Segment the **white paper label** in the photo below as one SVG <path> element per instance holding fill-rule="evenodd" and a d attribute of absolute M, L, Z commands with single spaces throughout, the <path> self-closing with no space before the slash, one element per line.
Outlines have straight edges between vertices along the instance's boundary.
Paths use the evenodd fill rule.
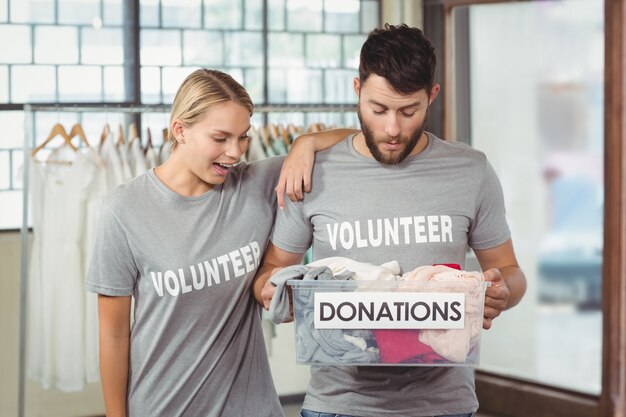
<path fill-rule="evenodd" d="M 464 329 L 465 317 L 465 293 L 373 292 L 315 292 L 314 297 L 314 328 L 319 329 Z"/>

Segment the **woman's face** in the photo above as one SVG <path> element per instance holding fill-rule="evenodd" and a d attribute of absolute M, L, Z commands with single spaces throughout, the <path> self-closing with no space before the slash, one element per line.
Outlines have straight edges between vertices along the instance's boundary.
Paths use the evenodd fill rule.
<path fill-rule="evenodd" d="M 189 127 L 181 127 L 176 137 L 179 142 L 175 150 L 181 153 L 182 160 L 191 175 L 192 180 L 196 180 L 207 185 L 205 192 L 217 184 L 222 184 L 231 168 L 247 150 L 249 142 L 250 117 L 249 112 L 245 107 L 232 101 L 215 104 L 207 111 L 204 118 Z"/>

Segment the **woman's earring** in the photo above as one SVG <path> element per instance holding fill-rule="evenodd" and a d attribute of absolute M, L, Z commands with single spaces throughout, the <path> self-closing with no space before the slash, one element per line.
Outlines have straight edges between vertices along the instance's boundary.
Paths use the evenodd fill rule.
<path fill-rule="evenodd" d="M 181 137 L 179 141 L 179 144 L 185 144 L 185 142 L 184 137 Z"/>

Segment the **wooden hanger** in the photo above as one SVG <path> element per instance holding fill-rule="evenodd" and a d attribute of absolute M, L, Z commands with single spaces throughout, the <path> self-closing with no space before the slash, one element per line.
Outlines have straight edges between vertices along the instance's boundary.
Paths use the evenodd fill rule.
<path fill-rule="evenodd" d="M 125 143 L 124 134 L 123 128 L 121 124 L 119 124 L 118 129 L 119 136 L 118 137 L 118 145 L 122 145 Z"/>
<path fill-rule="evenodd" d="M 289 148 L 291 144 L 291 136 L 287 127 L 280 125 L 279 127 L 279 131 L 282 138 L 284 142 L 286 147 Z"/>
<path fill-rule="evenodd" d="M 106 123 L 103 128 L 100 139 L 99 147 L 101 148 L 103 144 L 104 143 L 111 132 L 111 131 L 110 127 L 108 123 Z"/>
<path fill-rule="evenodd" d="M 143 150 L 145 155 L 149 149 L 153 148 L 152 137 L 151 131 L 149 127 L 147 127 L 146 132 L 147 139 L 145 148 Z"/>
<path fill-rule="evenodd" d="M 78 149 L 71 143 L 71 136 L 68 135 L 64 127 L 60 123 L 56 123 L 52 128 L 46 140 L 34 149 L 32 150 L 31 155 L 32 157 L 47 145 L 50 141 L 58 136 L 62 137 L 67 145 L 75 151 Z"/>
<path fill-rule="evenodd" d="M 133 122 L 129 124 L 128 130 L 128 134 L 129 142 L 135 140 L 135 139 L 140 140 L 140 139 L 136 124 Z"/>
<path fill-rule="evenodd" d="M 81 124 L 77 123 L 72 126 L 69 136 L 70 140 L 74 137 L 78 136 L 79 138 L 83 143 L 86 147 L 90 147 L 90 145 L 87 139 Z"/>

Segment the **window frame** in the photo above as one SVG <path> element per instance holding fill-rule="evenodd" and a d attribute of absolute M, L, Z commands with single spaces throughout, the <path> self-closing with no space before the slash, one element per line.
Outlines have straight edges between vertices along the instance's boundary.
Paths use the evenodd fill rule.
<path fill-rule="evenodd" d="M 621 0 L 604 0 L 605 40 L 604 125 L 605 166 L 604 181 L 604 242 L 602 284 L 603 339 L 601 393 L 597 396 L 478 370 L 476 374 L 476 389 L 483 413 L 520 417 L 626 417 L 626 108 L 623 104 L 626 96 L 626 4 Z M 453 11 L 454 7 L 498 3 L 507 3 L 511 0 L 423 0 L 424 29 L 427 36 L 432 40 L 436 50 L 443 51 L 439 56 L 440 64 L 435 78 L 442 80 L 443 99 L 432 110 L 428 128 L 444 137 L 454 137 L 458 129 L 463 129 L 463 124 L 458 124 L 454 118 L 455 106 L 454 88 L 446 89 L 445 85 L 454 85 L 455 77 L 467 75 L 458 73 L 462 63 L 455 62 L 452 47 L 455 38 Z M 465 91 L 461 93 L 460 102 L 464 100 Z"/>

